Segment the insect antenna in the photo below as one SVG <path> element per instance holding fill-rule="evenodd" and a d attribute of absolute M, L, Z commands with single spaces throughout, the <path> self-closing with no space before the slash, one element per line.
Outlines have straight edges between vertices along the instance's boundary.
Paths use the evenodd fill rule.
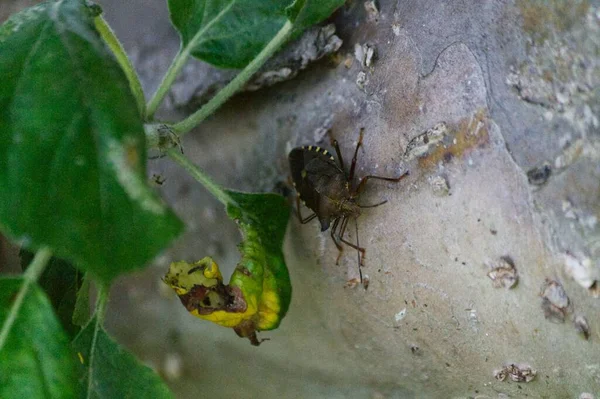
<path fill-rule="evenodd" d="M 356 205 L 360 208 L 373 208 L 384 204 L 388 202 L 387 200 L 383 200 L 382 202 L 376 204 L 370 205 L 362 205 L 358 204 Z"/>

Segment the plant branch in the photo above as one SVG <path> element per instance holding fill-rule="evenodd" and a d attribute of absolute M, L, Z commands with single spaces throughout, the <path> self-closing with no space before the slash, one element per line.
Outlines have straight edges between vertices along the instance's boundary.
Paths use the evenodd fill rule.
<path fill-rule="evenodd" d="M 167 152 L 168 156 L 189 172 L 192 177 L 200 183 L 222 203 L 226 206 L 230 204 L 237 204 L 219 185 L 215 183 L 199 168 L 195 165 L 186 157 L 176 149 L 169 149 Z"/>
<path fill-rule="evenodd" d="M 111 28 L 101 15 L 94 18 L 94 23 L 97 30 L 105 42 L 109 47 L 115 56 L 117 61 L 126 75 L 135 98 L 137 103 L 139 112 L 143 120 L 145 117 L 145 95 L 137 74 L 131 62 L 118 39 Z"/>
<path fill-rule="evenodd" d="M 48 248 L 42 248 L 37 253 L 23 275 L 23 284 L 20 288 L 2 328 L 0 332 L 0 351 L 1 351 L 6 342 L 11 329 L 16 319 L 24 300 L 25 296 L 27 295 L 32 284 L 35 284 L 41 274 L 44 270 L 48 262 L 52 256 L 52 251 Z"/>
<path fill-rule="evenodd" d="M 207 103 L 194 113 L 187 118 L 173 126 L 175 133 L 181 135 L 189 132 L 224 103 L 244 86 L 248 81 L 258 70 L 289 38 L 293 31 L 293 24 L 288 21 L 285 24 L 275 36 L 255 58 L 226 86 L 221 90 Z"/>
<path fill-rule="evenodd" d="M 229 4 L 220 11 L 218 15 L 214 18 L 195 34 L 185 47 L 182 47 L 175 57 L 157 90 L 148 104 L 147 109 L 147 113 L 148 119 L 152 119 L 163 99 L 170 89 L 174 81 L 187 61 L 192 51 L 198 44 L 203 35 L 231 9 L 237 0 L 232 0 Z"/>

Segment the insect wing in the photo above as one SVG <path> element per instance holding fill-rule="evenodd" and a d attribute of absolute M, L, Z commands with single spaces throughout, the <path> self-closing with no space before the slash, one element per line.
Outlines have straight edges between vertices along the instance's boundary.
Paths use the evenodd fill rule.
<path fill-rule="evenodd" d="M 334 161 L 329 159 L 329 157 L 320 157 L 312 160 L 305 165 L 306 174 L 305 178 L 314 189 L 319 193 L 328 197 L 335 198 L 341 194 L 339 187 L 344 185 L 346 180 L 343 171 L 336 165 Z"/>
<path fill-rule="evenodd" d="M 319 214 L 321 195 L 326 188 L 331 176 L 341 172 L 335 163 L 331 158 L 331 155 L 324 150 L 318 151 L 314 149 L 300 148 L 294 148 L 289 155 L 289 159 L 293 182 L 301 200 L 303 200 L 307 207 Z"/>

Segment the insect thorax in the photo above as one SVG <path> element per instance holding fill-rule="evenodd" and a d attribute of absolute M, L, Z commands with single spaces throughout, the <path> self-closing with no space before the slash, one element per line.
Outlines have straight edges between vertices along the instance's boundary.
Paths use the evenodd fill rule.
<path fill-rule="evenodd" d="M 324 231 L 328 229 L 331 222 L 339 218 L 348 217 L 358 217 L 360 214 L 360 209 L 353 199 L 349 198 L 337 199 L 329 198 L 323 195 L 320 199 L 318 218 L 321 224 L 321 231 Z"/>
<path fill-rule="evenodd" d="M 337 199 L 327 198 L 326 201 L 328 202 L 325 207 L 323 203 L 322 206 L 323 213 L 328 215 L 333 219 L 340 217 L 346 216 L 351 217 L 358 217 L 360 214 L 360 208 L 356 203 L 354 199 L 348 198 Z"/>
<path fill-rule="evenodd" d="M 353 199 L 348 199 L 340 201 L 339 205 L 340 213 L 343 215 L 352 217 L 357 218 L 360 214 L 360 208 Z"/>

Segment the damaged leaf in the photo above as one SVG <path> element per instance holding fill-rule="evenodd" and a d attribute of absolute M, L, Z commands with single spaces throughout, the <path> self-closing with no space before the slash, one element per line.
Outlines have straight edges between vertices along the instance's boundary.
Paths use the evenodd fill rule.
<path fill-rule="evenodd" d="M 248 337 L 253 345 L 260 344 L 255 332 L 276 329 L 288 310 L 291 297 L 291 285 L 282 250 L 282 245 L 289 214 L 289 209 L 283 197 L 273 194 L 254 194 L 226 191 L 235 203 L 227 205 L 227 215 L 236 221 L 243 235 L 243 240 L 239 247 L 242 257 L 230 280 L 229 285 L 225 285 L 217 264 L 208 256 L 195 263 L 179 262 L 172 263 L 164 281 L 175 290 L 183 305 L 193 315 L 233 329 L 241 337 Z"/>

